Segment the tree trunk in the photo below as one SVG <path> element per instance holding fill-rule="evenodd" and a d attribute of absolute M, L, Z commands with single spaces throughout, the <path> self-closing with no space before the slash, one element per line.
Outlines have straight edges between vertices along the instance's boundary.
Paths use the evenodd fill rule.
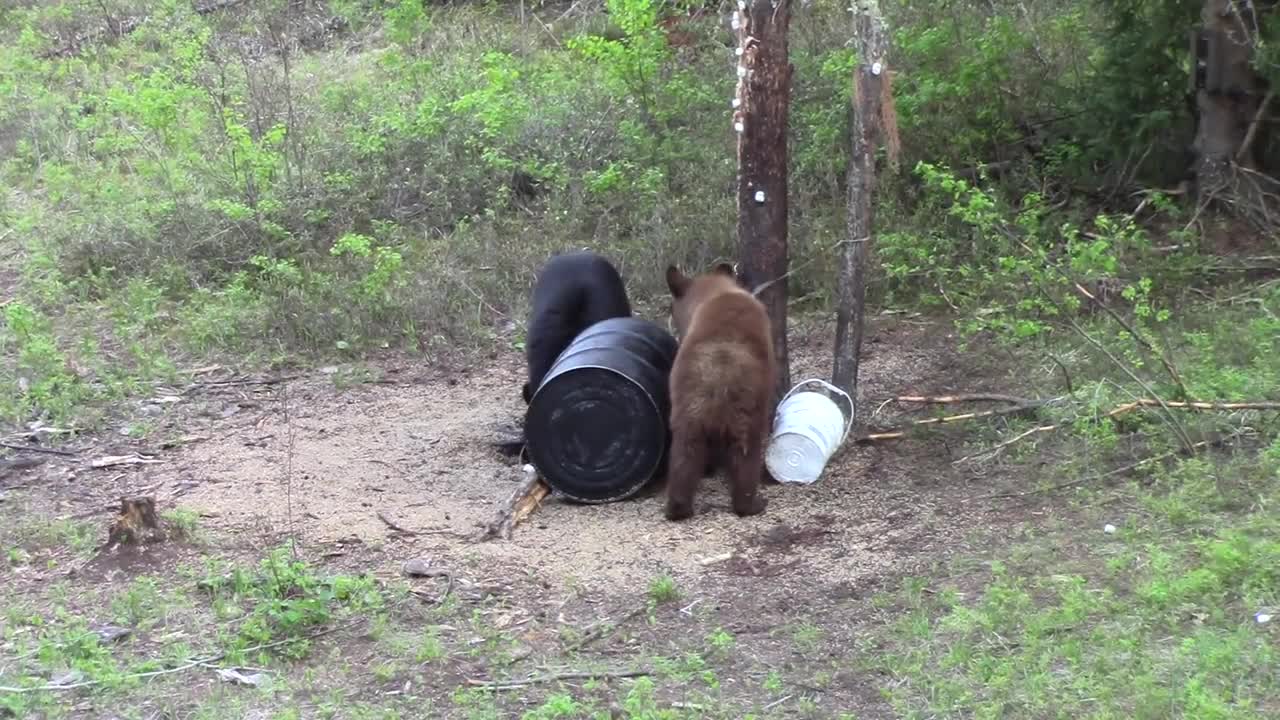
<path fill-rule="evenodd" d="M 787 179 L 788 161 L 787 132 L 792 70 L 788 58 L 789 0 L 741 0 L 734 17 L 739 41 L 738 83 L 733 121 L 738 137 L 738 221 L 737 226 L 739 273 L 746 286 L 753 289 L 767 308 L 772 325 L 773 343 L 779 371 L 775 402 L 790 386 L 787 338 L 788 200 Z"/>
<path fill-rule="evenodd" d="M 1267 116 L 1272 106 L 1270 92 L 1251 64 L 1259 39 L 1259 10 L 1253 4 L 1229 0 L 1205 0 L 1201 10 L 1202 29 L 1196 34 L 1193 45 L 1196 62 L 1192 83 L 1196 94 L 1197 122 L 1193 147 L 1195 158 L 1193 169 L 1197 196 L 1201 204 L 1216 203 L 1254 222 L 1271 214 L 1275 181 L 1265 176 L 1262 155 L 1266 142 Z"/>
<path fill-rule="evenodd" d="M 867 265 L 870 257 L 873 228 L 873 196 L 876 184 L 875 153 L 885 129 L 883 121 L 887 115 L 892 116 L 891 94 L 886 105 L 888 74 L 887 54 L 888 46 L 887 31 L 877 0 L 858 0 L 855 12 L 855 41 L 859 61 L 854 71 L 851 128 L 851 147 L 849 161 L 846 230 L 837 286 L 837 319 L 832 382 L 856 400 L 860 351 L 864 324 Z"/>

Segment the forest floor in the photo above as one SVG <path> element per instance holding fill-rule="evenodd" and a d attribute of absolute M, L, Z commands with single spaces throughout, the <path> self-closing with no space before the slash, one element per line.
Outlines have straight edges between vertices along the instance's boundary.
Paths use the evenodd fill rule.
<path fill-rule="evenodd" d="M 956 551 L 971 553 L 1047 511 L 983 497 L 1002 489 L 1003 480 L 958 470 L 936 439 L 844 446 L 814 486 L 768 486 L 768 513 L 743 520 L 730 513 L 722 481 L 707 480 L 695 519 L 674 525 L 662 518 L 660 487 L 625 502 L 585 507 L 550 498 L 507 541 L 470 539 L 521 479 L 521 469 L 490 446 L 520 412 L 521 358 L 513 351 L 482 366 L 424 369 L 407 360 L 325 369 L 298 376 L 237 377 L 220 368 L 202 368 L 187 388 L 161 388 L 122 417 L 122 427 L 145 421 L 146 440 L 118 436 L 80 437 L 64 455 L 42 454 L 34 467 L 13 467 L 0 481 L 0 534 L 12 548 L 5 576 L 7 651 L 67 653 L 58 683 L 94 681 L 94 687 L 10 696 L 14 709 L 79 717 L 365 717 L 402 713 L 422 717 L 590 716 L 598 711 L 628 717 L 895 717 L 875 678 L 854 657 L 870 636 L 868 625 L 894 610 L 872 598 L 904 576 L 927 570 Z M 872 321 L 863 364 L 862 408 L 869 413 L 894 395 L 983 389 L 992 374 L 956 352 L 948 331 L 926 320 L 886 315 Z M 120 497 L 151 495 L 171 530 L 169 540 L 137 550 L 101 550 Z M 792 377 L 825 376 L 831 344 L 828 327 L 797 322 Z M 371 575 L 385 600 L 361 603 L 333 580 Z M 260 668 L 238 684 L 210 660 L 173 673 L 165 671 L 207 656 Z M 263 655 L 292 637 L 306 640 L 305 657 L 283 664 Z M 67 648 L 74 634 L 97 636 L 83 658 Z M 307 625 L 292 614 L 321 606 L 328 624 Z M 129 456 L 144 463 L 92 467 L 106 456 Z M 265 553 L 287 546 L 303 564 L 293 565 Z M 0 674 L 21 669 L 23 657 L 9 652 Z M 871 422 L 882 427 L 895 421 L 888 406 Z M 403 572 L 413 560 L 419 576 Z"/>

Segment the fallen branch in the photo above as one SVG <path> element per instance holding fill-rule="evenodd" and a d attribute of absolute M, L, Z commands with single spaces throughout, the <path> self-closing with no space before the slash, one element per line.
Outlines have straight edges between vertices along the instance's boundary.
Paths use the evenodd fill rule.
<path fill-rule="evenodd" d="M 1236 411 L 1241 410 L 1280 410 L 1280 401 L 1252 401 L 1230 402 L 1202 401 L 1164 401 L 1157 398 L 1140 398 L 1133 401 L 1121 404 L 1108 411 L 1104 416 L 1111 418 L 1145 407 L 1156 407 L 1169 411 L 1176 409 L 1192 410 Z M 1018 405 L 986 411 L 918 420 L 903 428 L 885 430 L 859 435 L 854 438 L 854 443 L 863 444 L 885 440 L 901 439 L 907 436 L 909 429 L 917 426 L 943 424 L 984 417 L 1011 414 L 1037 408 L 1064 399 L 1061 397 L 1027 405 Z M 1033 429 L 1007 442 L 1011 444 L 1028 435 L 1039 432 L 1048 432 L 1058 429 L 1060 425 L 1045 425 Z M 967 397 L 963 396 L 945 396 L 940 398 L 928 398 L 932 402 L 950 402 L 952 397 Z M 917 398 L 907 397 L 894 400 L 921 401 Z M 1001 443 L 990 450 L 1000 449 L 1006 443 Z M 971 458 L 962 458 L 956 464 L 964 462 Z"/>
<path fill-rule="evenodd" d="M 153 457 L 134 453 L 129 455 L 111 456 L 105 456 L 97 459 L 90 462 L 90 467 L 98 469 L 122 465 L 157 464 L 163 462 Z"/>
<path fill-rule="evenodd" d="M 940 396 L 898 396 L 893 398 L 894 402 L 903 403 L 938 404 L 953 404 L 969 402 L 1005 402 L 1023 406 L 1039 406 L 1062 398 L 1055 398 L 1048 400 L 1033 399 L 1010 395 L 993 393 L 967 393 L 963 394 Z"/>
<path fill-rule="evenodd" d="M 229 653 L 225 651 L 208 657 L 190 660 L 183 664 L 172 668 L 123 675 L 117 678 L 121 680 L 147 678 L 183 672 L 195 667 L 204 666 L 220 661 Z M 57 685 L 50 684 L 25 688 L 0 686 L 0 693 L 22 694 L 38 692 L 62 691 L 99 685 L 103 680 L 92 679 L 73 683 Z M 270 649 L 296 641 L 301 638 L 286 638 L 286 639 L 258 645 L 243 649 L 246 654 Z M 361 620 L 311 633 L 300 639 L 312 640 L 353 626 Z"/>
<path fill-rule="evenodd" d="M 576 651 L 614 632 L 624 624 L 648 611 L 649 607 L 648 602 L 634 608 L 613 622 L 603 621 L 589 631 L 576 641 L 566 646 L 566 651 Z"/>
<path fill-rule="evenodd" d="M 386 526 L 394 532 L 410 536 L 416 536 L 418 533 L 407 529 L 390 520 L 383 512 L 379 511 L 375 514 Z"/>
<path fill-rule="evenodd" d="M 1021 413 L 1036 409 L 1052 402 L 1058 401 L 1063 398 L 1054 398 L 1046 401 L 1015 405 L 1009 407 L 977 412 L 917 420 L 910 423 L 909 427 L 944 424 L 985 417 L 993 417 Z M 855 442 L 864 442 L 905 437 L 907 429 L 891 429 L 879 432 L 860 435 L 855 438 Z"/>
<path fill-rule="evenodd" d="M 589 671 L 569 671 L 528 677 L 522 680 L 508 681 L 487 681 L 472 679 L 467 679 L 467 685 L 474 687 L 498 691 L 516 689 L 539 683 L 567 680 L 608 679 L 615 679 L 641 677 L 651 675 L 653 670 L 647 669 L 636 669 L 634 670 L 608 671 L 593 672 Z"/>
<path fill-rule="evenodd" d="M 536 472 L 528 475 L 506 501 L 498 509 L 493 520 L 488 523 L 474 539 L 475 542 L 483 542 L 496 538 L 511 539 L 514 527 L 531 514 L 551 492 L 550 488 Z"/>
<path fill-rule="evenodd" d="M 70 451 L 27 445 L 23 445 L 5 442 L 0 442 L 0 447 L 6 448 L 20 452 L 30 452 L 48 454 L 67 457 L 74 457 L 77 453 Z"/>
<path fill-rule="evenodd" d="M 201 388 L 228 387 L 250 385 L 273 385 L 288 382 L 300 378 L 300 374 L 266 378 L 243 378 L 217 381 L 199 382 L 188 385 L 182 392 L 186 393 Z"/>
<path fill-rule="evenodd" d="M 1249 409 L 1258 410 L 1280 410 L 1280 401 L 1254 401 L 1226 403 L 1202 401 L 1161 401 L 1150 398 L 1143 398 L 1119 406 L 1107 414 L 1115 415 L 1142 407 L 1166 406 L 1175 409 L 1217 410 L 1222 411 L 1245 410 Z"/>
<path fill-rule="evenodd" d="M 1057 429 L 1058 425 L 1046 425 L 1036 427 L 1026 431 L 1008 440 L 1002 442 L 989 449 L 979 453 L 962 458 L 953 462 L 953 465 L 959 465 L 977 458 L 989 459 L 993 458 L 1006 448 L 1033 434 L 1040 433 L 1051 432 Z"/>
<path fill-rule="evenodd" d="M 1049 487 L 1026 491 L 994 494 L 967 499 L 965 502 L 976 500 L 1004 498 L 1019 498 L 1034 495 L 1051 493 L 1056 491 L 1103 480 L 1118 475 L 1123 474 L 1178 455 L 1189 455 L 1200 449 L 1219 446 L 1225 444 L 1236 435 L 1219 438 L 1194 443 L 1189 450 L 1182 448 L 1153 456 L 1137 462 L 1096 475 L 1056 484 Z"/>

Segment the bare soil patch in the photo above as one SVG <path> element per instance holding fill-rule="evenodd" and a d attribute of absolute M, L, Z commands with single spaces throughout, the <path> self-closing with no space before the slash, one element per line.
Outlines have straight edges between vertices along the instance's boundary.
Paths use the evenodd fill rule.
<path fill-rule="evenodd" d="M 630 501 L 590 507 L 551 497 L 509 542 L 472 543 L 467 539 L 520 479 L 520 470 L 489 447 L 498 429 L 520 417 L 521 363 L 513 352 L 491 367 L 337 390 L 324 377 L 239 389 L 184 430 L 209 439 L 164 452 L 164 461 L 127 478 L 163 500 L 195 510 L 220 534 L 260 533 L 264 527 L 289 532 L 306 546 L 410 544 L 435 555 L 464 557 L 488 567 L 511 566 L 529 569 L 553 583 L 633 593 L 664 572 L 684 583 L 705 577 L 718 558 L 732 552 L 735 567 L 775 566 L 778 555 L 791 556 L 790 572 L 825 585 L 885 574 L 957 541 L 975 522 L 973 511 L 956 504 L 936 447 L 846 445 L 814 486 L 768 486 L 769 512 L 746 520 L 732 515 L 722 478 L 706 479 L 697 517 L 689 523 L 669 523 L 662 518 L 659 486 Z M 932 327 L 899 323 L 891 323 L 864 362 L 864 397 L 883 397 L 937 383 L 944 361 Z M 826 375 L 826 338 L 815 332 L 796 345 L 795 379 Z M 399 565 L 399 552 L 387 552 L 387 571 Z M 386 522 L 421 534 L 407 538 Z"/>
<path fill-rule="evenodd" d="M 663 519 L 659 486 L 629 501 L 590 507 L 552 497 L 506 541 L 472 542 L 469 538 L 521 479 L 521 468 L 492 450 L 491 442 L 523 412 L 521 359 L 513 350 L 486 366 L 446 371 L 390 362 L 375 368 L 374 382 L 347 384 L 348 369 L 329 368 L 281 383 L 210 384 L 146 412 L 156 427 L 145 442 L 104 436 L 74 459 L 53 456 L 34 468 L 11 468 L 0 482 L 0 501 L 44 516 L 86 519 L 101 526 L 103 538 L 120 495 L 150 494 L 161 510 L 180 507 L 200 514 L 200 530 L 221 553 L 253 558 L 290 537 L 309 562 L 399 579 L 404 561 L 418 558 L 449 575 L 408 580 L 428 605 L 440 600 L 476 604 L 519 644 L 525 662 L 560 660 L 570 650 L 606 659 L 696 650 L 712 630 L 733 633 L 737 647 L 715 668 L 746 710 L 778 699 L 758 692 L 768 673 L 780 667 L 817 718 L 859 708 L 860 717 L 893 717 L 874 692 L 875 681 L 850 669 L 847 660 L 858 644 L 869 596 L 892 579 L 920 569 L 1021 518 L 989 504 L 961 502 L 976 492 L 951 465 L 948 448 L 922 440 L 843 447 L 814 486 L 767 485 L 768 512 L 745 520 L 732 514 L 722 478 L 705 479 L 697 516 L 680 524 Z M 881 316 L 871 326 L 863 364 L 860 406 L 867 413 L 893 395 L 982 389 L 984 378 L 954 352 L 948 332 L 926 321 Z M 632 617 L 655 578 L 671 576 L 682 598 L 652 623 L 626 620 L 625 631 L 603 633 L 587 650 L 566 644 L 566 627 L 582 634 L 606 620 Z M 148 558 L 100 559 L 78 566 L 79 579 L 94 584 L 126 583 L 131 575 L 171 571 L 174 551 L 157 551 Z M 831 338 L 827 325 L 797 323 L 793 348 L 793 381 L 828 375 Z M 432 690 L 443 703 L 461 679 L 510 674 L 510 662 L 497 666 L 469 659 L 438 670 L 453 680 Z M 92 469 L 91 455 L 151 454 L 159 463 Z M 419 675 L 357 682 L 372 699 Z M 11 576 L 21 590 L 37 596 L 49 573 L 30 571 Z M 537 687 L 503 696 L 506 707 L 528 707 L 548 691 Z M 815 672 L 825 679 L 816 690 L 801 679 Z M 872 422 L 894 424 L 888 406 Z M 788 717 L 790 699 L 775 710 Z"/>

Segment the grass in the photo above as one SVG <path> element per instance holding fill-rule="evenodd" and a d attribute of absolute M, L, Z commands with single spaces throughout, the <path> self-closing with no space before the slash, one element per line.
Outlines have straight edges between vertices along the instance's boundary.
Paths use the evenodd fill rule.
<path fill-rule="evenodd" d="M 1280 498 L 1280 440 L 1263 452 L 1264 460 L 1219 457 L 1179 462 L 1150 489 L 1135 484 L 1098 494 L 1094 507 L 992 557 L 979 577 L 949 574 L 907 580 L 901 590 L 880 600 L 891 614 L 891 648 L 866 664 L 899 680 L 889 694 L 904 717 L 949 716 L 960 713 L 975 717 L 1176 718 L 1261 718 L 1275 716 L 1280 689 L 1275 673 L 1277 629 L 1257 618 L 1280 604 L 1280 544 L 1276 540 L 1280 519 L 1272 509 Z M 1233 474 L 1256 478 L 1243 510 L 1229 512 L 1201 501 L 1204 487 Z"/>
<path fill-rule="evenodd" d="M 742 628 L 711 602 L 680 610 L 707 589 L 657 575 L 639 599 L 646 623 L 608 630 L 613 648 L 561 653 L 580 632 L 546 616 L 512 627 L 512 611 L 542 607 L 535 598 L 449 598 L 429 608 L 399 585 L 302 562 L 283 549 L 230 560 L 192 511 L 167 510 L 172 545 L 208 555 L 208 561 L 87 584 L 65 574 L 92 557 L 105 531 L 91 522 L 32 514 L 47 499 L 38 486 L 0 495 L 3 573 L 24 589 L 0 599 L 0 685 L 30 688 L 68 677 L 94 683 L 81 691 L 0 692 L 0 716 L 74 717 L 86 704 L 140 714 L 218 718 L 269 709 L 278 717 L 669 718 L 828 717 L 850 687 L 875 687 L 902 717 L 1259 718 L 1280 716 L 1276 650 L 1280 611 L 1280 434 L 1274 412 L 1109 412 L 1136 397 L 1239 401 L 1280 398 L 1280 285 L 1230 271 L 1185 208 L 1152 194 L 1147 215 L 1057 191 L 1130 166 L 1106 127 L 1143 125 L 1142 146 L 1175 128 L 1168 109 L 1111 102 L 1131 91 L 1103 72 L 1115 56 L 1101 10 L 1039 0 L 1010 7 L 964 2 L 925 12 L 909 2 L 891 10 L 899 75 L 894 87 L 906 174 L 885 176 L 878 199 L 872 307 L 943 314 L 1000 385 L 1059 400 L 1034 418 L 1012 417 L 918 434 L 919 441 L 963 448 L 977 493 L 1009 493 L 1010 512 L 1040 502 L 1050 519 L 1028 521 L 1014 543 L 974 531 L 987 552 L 957 557 L 879 597 L 810 609 L 796 598 L 764 633 Z M 337 391 L 383 379 L 377 355 L 392 350 L 432 363 L 519 346 L 531 270 L 550 252 L 577 245 L 604 249 L 622 265 L 639 308 L 657 307 L 666 262 L 701 265 L 731 252 L 733 137 L 726 132 L 725 34 L 714 17 L 695 22 L 692 46 L 671 48 L 643 0 L 610 0 L 607 13 L 574 14 L 531 33 L 502 5 L 320 2 L 294 14 L 263 3 L 202 15 L 185 3 L 18 3 L 0 13 L 0 385 L 0 425 L 154 436 L 162 421 L 133 404 L 184 382 L 187 368 L 220 360 L 241 370 L 319 366 Z M 829 312 L 837 241 L 842 236 L 850 54 L 845 3 L 807 3 L 792 25 L 791 293 L 797 308 Z M 536 683 L 516 696 L 469 685 L 475 677 L 514 678 L 560 663 L 601 670 L 621 662 L 653 671 L 643 678 Z M 1040 128 L 1039 145 L 997 181 L 966 184 L 955 171 L 1024 144 L 1024 127 Z M 141 678 L 191 661 L 261 667 L 261 687 L 189 682 L 212 666 Z M 1081 301 L 1074 282 L 1115 290 L 1105 300 L 1129 327 Z M 123 17 L 142 19 L 129 33 L 93 34 Z M 71 37 L 98 37 L 70 54 L 47 54 Z M 1213 440 L 1213 449 L 1188 457 L 1180 445 Z M 1148 458 L 1161 458 L 1120 476 L 1105 473 Z M 1185 31 L 1161 27 L 1181 50 Z M 730 585 L 718 600 L 745 602 Z M 130 630 L 108 641 L 106 624 Z"/>

